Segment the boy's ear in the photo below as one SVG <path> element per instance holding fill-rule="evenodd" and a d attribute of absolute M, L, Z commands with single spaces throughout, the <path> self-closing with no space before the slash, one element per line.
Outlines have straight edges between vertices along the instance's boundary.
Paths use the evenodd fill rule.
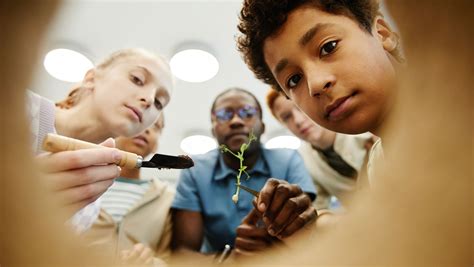
<path fill-rule="evenodd" d="M 399 38 L 398 34 L 394 32 L 383 17 L 379 16 L 378 16 L 375 21 L 374 30 L 375 32 L 373 33 L 379 40 L 382 44 L 385 50 L 390 53 L 394 52 L 397 48 L 399 44 Z"/>

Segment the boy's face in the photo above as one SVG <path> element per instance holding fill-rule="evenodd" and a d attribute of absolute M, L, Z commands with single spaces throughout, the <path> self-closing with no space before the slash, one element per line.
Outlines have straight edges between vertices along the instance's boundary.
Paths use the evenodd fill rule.
<path fill-rule="evenodd" d="M 384 48 L 384 34 L 389 34 L 385 31 L 379 31 L 381 25 L 374 25 L 373 36 L 366 32 L 353 20 L 345 16 L 339 16 L 327 13 L 313 7 L 303 6 L 289 13 L 288 19 L 275 35 L 271 36 L 265 40 L 263 48 L 265 61 L 283 90 L 310 118 L 323 127 L 337 132 L 353 134 L 377 130 L 385 115 L 390 98 L 389 94 L 395 82 L 395 71 L 388 52 Z"/>

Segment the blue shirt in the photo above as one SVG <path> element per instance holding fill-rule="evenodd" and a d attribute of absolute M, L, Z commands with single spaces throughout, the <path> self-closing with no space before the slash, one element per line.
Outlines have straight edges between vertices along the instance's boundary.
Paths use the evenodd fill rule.
<path fill-rule="evenodd" d="M 195 163 L 194 167 L 181 172 L 172 208 L 198 212 L 202 212 L 204 223 L 204 237 L 206 242 L 202 252 L 212 252 L 221 251 L 226 244 L 233 246 L 235 240 L 237 227 L 253 207 L 252 202 L 254 196 L 240 189 L 239 200 L 236 204 L 231 200 L 236 188 L 235 184 L 237 172 L 227 166 L 224 162 L 219 150 L 215 149 L 205 154 L 192 157 Z M 271 177 L 288 181 L 289 183 L 299 185 L 303 191 L 315 197 L 316 192 L 310 176 L 305 168 L 302 158 L 296 150 L 282 149 L 266 149 L 262 147 L 261 156 L 252 169 L 247 171 L 251 177 L 246 181 L 246 174 L 242 175 L 241 182 L 242 184 L 258 191 L 262 189 L 267 179 Z"/>

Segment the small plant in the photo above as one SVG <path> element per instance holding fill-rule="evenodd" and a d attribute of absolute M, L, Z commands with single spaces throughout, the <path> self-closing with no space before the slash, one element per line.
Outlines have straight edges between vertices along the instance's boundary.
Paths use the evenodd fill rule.
<path fill-rule="evenodd" d="M 239 198 L 240 184 L 242 173 L 244 173 L 247 175 L 246 180 L 250 179 L 250 175 L 246 172 L 247 166 L 243 166 L 244 158 L 244 154 L 245 150 L 247 150 L 250 145 L 252 141 L 257 140 L 256 136 L 252 133 L 254 132 L 252 130 L 249 134 L 249 139 L 247 143 L 243 143 L 240 148 L 240 150 L 237 154 L 231 151 L 226 145 L 222 144 L 220 147 L 221 152 L 224 153 L 228 152 L 232 154 L 234 156 L 239 159 L 240 163 L 240 166 L 238 174 L 236 177 L 237 182 L 236 191 L 234 195 L 232 197 L 232 202 L 237 203 Z"/>

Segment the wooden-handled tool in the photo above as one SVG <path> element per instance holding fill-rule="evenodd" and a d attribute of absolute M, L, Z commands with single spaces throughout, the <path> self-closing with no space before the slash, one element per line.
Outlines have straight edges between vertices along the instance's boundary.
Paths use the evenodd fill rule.
<path fill-rule="evenodd" d="M 175 168 L 180 169 L 194 167 L 194 163 L 190 157 L 186 156 L 174 156 L 159 154 L 155 154 L 150 161 L 144 161 L 142 157 L 133 153 L 119 150 L 122 154 L 122 158 L 119 163 L 115 163 L 119 166 L 129 169 L 145 167 L 156 168 Z M 50 133 L 43 139 L 43 150 L 51 152 L 72 151 L 81 149 L 104 148 L 104 146 L 99 145 L 55 134 Z"/>

